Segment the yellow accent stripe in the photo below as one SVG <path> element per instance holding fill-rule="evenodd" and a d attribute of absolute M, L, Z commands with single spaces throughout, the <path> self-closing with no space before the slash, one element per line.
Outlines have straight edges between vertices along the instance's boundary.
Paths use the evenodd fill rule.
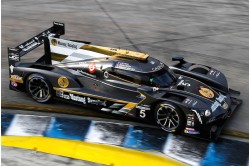
<path fill-rule="evenodd" d="M 115 57 L 119 57 L 135 59 L 140 60 L 146 60 L 149 56 L 148 54 L 144 54 L 144 53 L 137 52 L 121 49 L 114 48 L 108 47 L 99 46 L 93 45 L 85 45 L 80 48 L 86 50 L 87 50 L 95 52 L 100 53 L 111 56 Z"/>
<path fill-rule="evenodd" d="M 129 103 L 122 108 L 126 109 L 131 110 L 138 104 L 132 103 L 131 102 Z"/>
<path fill-rule="evenodd" d="M 2 136 L 2 145 L 33 150 L 68 157 L 102 164 L 110 166 L 141 166 L 139 165 L 146 166 L 174 166 L 185 165 L 179 162 L 172 159 L 157 155 L 139 151 L 113 146 L 101 144 L 88 143 L 80 141 L 72 140 L 67 140 L 51 138 L 43 137 L 31 136 L 27 137 L 21 136 Z"/>
<path fill-rule="evenodd" d="M 74 94 L 82 95 L 85 96 L 92 97 L 104 100 L 107 100 L 120 103 L 125 103 L 125 104 L 129 103 L 129 101 L 119 100 L 111 98 L 109 98 L 101 96 L 90 94 L 82 92 L 79 92 L 71 90 L 59 88 L 54 87 L 53 89 L 57 91 L 62 91 Z"/>

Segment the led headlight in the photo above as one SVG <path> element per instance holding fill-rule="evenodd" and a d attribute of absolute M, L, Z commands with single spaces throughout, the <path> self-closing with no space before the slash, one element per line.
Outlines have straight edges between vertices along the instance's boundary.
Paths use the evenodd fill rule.
<path fill-rule="evenodd" d="M 205 116 L 210 116 L 211 115 L 211 111 L 210 110 L 206 110 L 205 112 Z"/>

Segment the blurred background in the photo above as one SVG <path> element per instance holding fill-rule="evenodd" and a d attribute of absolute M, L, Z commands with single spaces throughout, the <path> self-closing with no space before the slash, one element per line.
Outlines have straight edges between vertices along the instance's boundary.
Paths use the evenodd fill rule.
<path fill-rule="evenodd" d="M 222 71 L 228 79 L 230 88 L 240 91 L 243 103 L 228 122 L 226 128 L 228 130 L 244 132 L 249 134 L 249 19 L 249 2 L 246 0 L 182 0 L 175 1 L 171 0 L 126 0 L 122 1 L 112 0 L 45 0 L 41 1 L 29 0 L 2 0 L 2 43 L 1 48 L 2 64 L 2 106 L 16 105 L 18 107 L 26 106 L 64 108 L 68 108 L 80 111 L 84 114 L 92 114 L 91 110 L 81 108 L 67 104 L 63 104 L 55 101 L 53 105 L 43 105 L 36 103 L 24 94 L 15 92 L 9 90 L 7 55 L 7 47 L 14 47 L 42 31 L 52 26 L 52 21 L 65 22 L 66 34 L 61 38 L 89 41 L 97 45 L 101 45 L 111 47 L 117 47 L 146 53 L 164 62 L 169 65 L 173 64 L 170 57 L 177 56 L 182 56 L 188 61 L 212 66 L 217 69 Z M 42 53 L 42 48 L 40 48 L 24 58 L 28 61 L 33 61 L 39 58 Z M 94 115 L 100 117 L 111 117 L 101 113 L 95 112 Z"/>

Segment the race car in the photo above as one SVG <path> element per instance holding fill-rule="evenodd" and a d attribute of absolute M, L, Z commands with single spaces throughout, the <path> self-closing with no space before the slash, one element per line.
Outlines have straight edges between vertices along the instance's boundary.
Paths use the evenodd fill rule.
<path fill-rule="evenodd" d="M 8 48 L 10 82 L 9 86 L 11 90 L 26 92 L 36 101 L 40 103 L 45 103 L 55 98 L 70 102 L 84 106 L 93 106 L 104 112 L 127 116 L 142 120 L 146 122 L 155 124 L 167 132 L 176 133 L 181 133 L 214 140 L 217 139 L 225 122 L 239 105 L 243 102 L 236 98 L 241 93 L 229 88 L 225 75 L 220 71 L 214 68 L 204 65 L 188 62 L 181 57 L 175 57 L 171 59 L 178 62 L 175 65 L 169 66 L 145 53 L 136 52 L 122 49 L 93 45 L 89 42 L 63 39 L 59 37 L 65 33 L 65 28 L 64 23 L 54 22 L 52 27 L 44 31 L 14 48 Z M 35 63 L 21 63 L 21 58 L 28 53 L 40 45 L 44 45 L 44 54 Z"/>

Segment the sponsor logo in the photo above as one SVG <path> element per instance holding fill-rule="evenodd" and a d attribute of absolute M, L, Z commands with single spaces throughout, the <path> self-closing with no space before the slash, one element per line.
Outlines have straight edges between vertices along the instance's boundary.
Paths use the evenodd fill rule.
<path fill-rule="evenodd" d="M 15 61 L 20 61 L 19 56 L 18 54 L 13 53 L 9 53 L 9 59 Z"/>
<path fill-rule="evenodd" d="M 213 113 L 221 104 L 217 101 L 216 101 L 212 104 L 211 109 Z"/>
<path fill-rule="evenodd" d="M 220 95 L 220 96 L 215 99 L 220 102 L 224 101 L 227 97 L 221 94 Z"/>
<path fill-rule="evenodd" d="M 214 111 L 220 106 L 224 109 L 228 109 L 228 105 L 225 101 L 225 100 L 227 97 L 221 94 L 220 95 L 220 96 L 216 98 L 216 101 L 212 104 L 211 108 L 212 112 Z M 221 103 L 224 101 L 224 102 L 222 105 Z"/>
<path fill-rule="evenodd" d="M 92 63 L 88 65 L 88 69 L 89 73 L 93 74 L 96 70 L 96 64 L 94 63 Z"/>
<path fill-rule="evenodd" d="M 52 39 L 51 42 L 52 45 L 56 46 L 58 44 L 56 39 Z"/>
<path fill-rule="evenodd" d="M 31 49 L 39 44 L 38 39 L 36 36 L 35 38 L 31 40 L 31 41 L 24 44 L 25 45 L 21 45 L 18 47 L 24 51 L 27 51 Z"/>
<path fill-rule="evenodd" d="M 10 72 L 13 73 L 14 66 L 12 65 L 8 68 L 10 68 Z"/>
<path fill-rule="evenodd" d="M 54 23 L 55 25 L 64 26 L 64 24 L 63 23 L 55 22 Z"/>
<path fill-rule="evenodd" d="M 209 88 L 199 87 L 199 93 L 203 96 L 207 98 L 213 98 L 214 96 L 214 92 L 213 94 L 212 90 L 208 89 Z"/>
<path fill-rule="evenodd" d="M 200 132 L 195 130 L 196 129 L 190 128 L 186 128 L 184 131 L 184 133 L 193 134 L 200 134 Z"/>
<path fill-rule="evenodd" d="M 181 80 L 177 85 L 177 86 L 181 86 L 179 85 L 190 87 L 191 85 L 183 80 Z"/>
<path fill-rule="evenodd" d="M 98 100 L 92 99 L 88 97 L 87 100 L 87 101 L 89 104 L 100 105 L 106 106 L 106 101 L 102 101 L 97 99 Z"/>
<path fill-rule="evenodd" d="M 137 109 L 144 110 L 150 110 L 150 106 L 148 105 L 143 105 L 141 106 L 136 106 Z"/>
<path fill-rule="evenodd" d="M 69 84 L 69 81 L 66 77 L 62 76 L 58 79 L 58 85 L 62 88 L 67 88 Z"/>
<path fill-rule="evenodd" d="M 165 65 L 161 62 L 159 65 L 153 68 L 152 67 L 152 71 L 156 71 L 161 70 L 164 66 Z"/>
<path fill-rule="evenodd" d="M 214 69 L 212 69 L 209 71 L 209 75 L 214 76 L 217 78 L 220 74 L 220 72 Z"/>
<path fill-rule="evenodd" d="M 115 66 L 117 68 L 123 69 L 126 70 L 135 71 L 135 69 L 131 66 L 130 65 L 130 64 L 122 62 L 118 62 Z"/>
<path fill-rule="evenodd" d="M 15 82 L 11 81 L 11 85 L 15 87 L 17 87 L 19 85 Z"/>
<path fill-rule="evenodd" d="M 71 100 L 83 103 L 84 104 L 86 104 L 86 98 L 85 97 L 81 97 L 77 95 L 71 94 L 69 94 Z"/>
<path fill-rule="evenodd" d="M 70 48 L 75 49 L 77 49 L 77 45 L 73 43 L 68 42 L 64 42 L 59 40 L 58 42 L 57 40 L 57 44 L 61 46 Z"/>
<path fill-rule="evenodd" d="M 153 92 L 155 92 L 159 90 L 159 88 L 157 87 L 153 87 Z"/>

